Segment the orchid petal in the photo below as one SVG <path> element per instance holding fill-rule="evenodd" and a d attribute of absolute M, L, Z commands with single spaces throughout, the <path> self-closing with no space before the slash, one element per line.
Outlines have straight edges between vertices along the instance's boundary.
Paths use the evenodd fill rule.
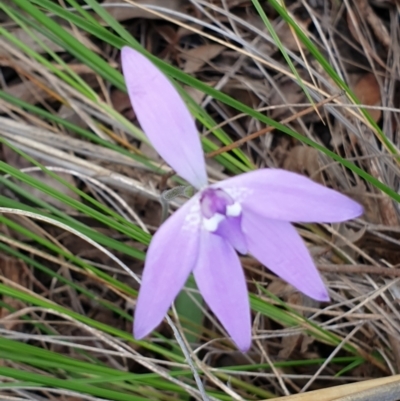
<path fill-rule="evenodd" d="M 195 196 L 169 217 L 154 235 L 147 252 L 143 276 L 136 307 L 134 322 L 134 335 L 136 339 L 141 339 L 151 332 L 163 319 L 174 299 L 185 283 L 196 262 L 199 248 L 199 233 L 201 221 L 198 197 Z"/>
<path fill-rule="evenodd" d="M 198 257 L 198 261 L 193 271 L 194 276 L 198 287 L 207 304 L 218 318 L 240 350 L 244 352 L 250 348 L 251 342 L 251 320 L 248 293 L 244 273 L 237 255 L 231 245 L 223 238 L 211 233 L 206 230 L 202 230 Z"/>
<path fill-rule="evenodd" d="M 245 237 L 242 231 L 241 224 L 241 216 L 236 217 L 229 217 L 222 220 L 219 224 L 217 230 L 213 232 L 225 239 L 240 253 L 244 255 L 247 254 L 247 245 Z"/>
<path fill-rule="evenodd" d="M 250 209 L 265 217 L 272 219 L 296 222 L 340 222 L 360 216 L 363 212 L 362 206 L 348 197 L 314 182 L 310 179 L 298 174 L 279 169 L 262 169 L 234 177 L 214 185 L 223 189 L 245 208 Z"/>
<path fill-rule="evenodd" d="M 121 53 L 122 69 L 131 103 L 142 128 L 154 147 L 160 155 L 177 173 L 195 187 L 200 188 L 207 185 L 207 177 L 203 153 L 197 130 L 193 119 L 186 106 L 175 88 L 162 72 L 150 61 L 138 51 L 128 47 L 123 47 Z"/>
<path fill-rule="evenodd" d="M 250 211 L 244 209 L 242 219 L 242 227 L 247 241 L 249 252 L 270 270 L 303 293 L 314 299 L 321 301 L 329 301 L 329 295 L 323 282 L 303 241 L 293 226 L 287 222 L 268 219 Z"/>

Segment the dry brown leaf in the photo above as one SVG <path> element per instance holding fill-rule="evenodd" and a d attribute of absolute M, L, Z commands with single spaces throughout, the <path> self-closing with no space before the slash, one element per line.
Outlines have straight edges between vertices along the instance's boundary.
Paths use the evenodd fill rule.
<path fill-rule="evenodd" d="M 340 247 L 347 244 L 349 242 L 354 243 L 360 240 L 364 235 L 366 231 L 366 228 L 364 227 L 359 230 L 356 230 L 348 228 L 343 224 L 334 224 L 334 226 L 337 230 L 340 235 L 348 241 L 347 243 L 344 239 L 338 238 L 335 241 L 336 245 Z"/>
<path fill-rule="evenodd" d="M 55 52 L 63 51 L 64 49 L 52 42 L 47 38 L 43 36 L 36 32 L 36 37 L 38 40 L 30 36 L 23 30 L 16 29 L 10 32 L 15 36 L 28 47 L 38 53 L 46 53 L 48 50 L 44 50 L 40 43 L 44 43 L 45 47 L 50 49 Z M 71 29 L 64 26 L 63 29 L 75 37 L 80 41 L 82 45 L 95 52 L 100 53 L 100 49 L 82 32 L 77 33 Z M 5 38 L 0 36 L 0 55 L 1 57 L 8 56 L 9 52 L 5 46 L 8 45 L 15 46 Z M 3 62 L 4 65 L 8 65 L 7 64 Z M 4 40 L 4 44 L 1 43 Z"/>
<path fill-rule="evenodd" d="M 62 105 L 58 111 L 57 113 L 60 118 L 82 128 L 86 128 L 87 126 L 86 122 L 78 115 L 74 109 L 73 109 L 68 105 Z"/>
<path fill-rule="evenodd" d="M 112 6 L 106 6 L 106 11 L 110 14 L 118 21 L 124 21 L 130 19 L 136 18 L 157 19 L 161 18 L 150 12 L 134 6 L 128 3 L 121 7 L 121 0 L 106 0 L 101 4 L 106 5 L 116 3 L 120 5 Z M 147 6 L 156 6 L 175 11 L 182 11 L 183 0 L 134 0 L 138 5 L 146 7 Z"/>
<path fill-rule="evenodd" d="M 296 334 L 285 336 L 281 339 L 281 345 L 282 349 L 279 351 L 278 356 L 279 359 L 285 360 L 289 359 L 292 354 L 295 350 L 298 345 L 302 335 L 301 333 L 296 333 Z M 296 292 L 291 294 L 287 297 L 287 302 L 291 304 L 302 305 L 302 300 L 303 296 L 300 293 Z"/>
<path fill-rule="evenodd" d="M 163 161 L 162 159 L 154 148 L 155 147 L 153 147 L 145 142 L 141 142 L 140 146 L 140 150 L 143 155 L 147 157 L 151 160 L 155 161 L 161 165 L 162 163 L 163 165 Z"/>
<path fill-rule="evenodd" d="M 319 151 L 313 148 L 299 145 L 294 147 L 288 152 L 287 156 L 284 160 L 283 167 L 284 169 L 302 174 L 306 174 L 316 182 L 323 183 L 323 180 L 320 163 L 319 162 Z"/>
<path fill-rule="evenodd" d="M 285 96 L 285 102 L 279 92 L 275 90 L 273 90 L 269 99 L 269 104 L 272 106 L 280 106 L 284 103 L 292 104 L 303 103 L 305 99 L 305 95 L 297 83 L 290 80 L 280 83 L 279 85 L 280 92 Z M 275 120 L 282 119 L 288 117 L 292 114 L 288 107 L 279 107 L 271 111 L 271 117 Z"/>
<path fill-rule="evenodd" d="M 277 277 L 268 285 L 267 290 L 273 294 L 283 299 L 291 305 L 308 306 L 309 299 L 297 291 L 294 287 Z M 306 335 L 302 333 L 296 333 L 296 334 L 285 336 L 281 339 L 281 349 L 278 354 L 278 358 L 284 360 L 289 359 L 292 353 L 300 346 L 301 352 L 305 352 L 307 348 L 314 340 L 311 336 Z M 301 309 L 299 309 L 299 313 L 302 314 Z"/>
<path fill-rule="evenodd" d="M 113 106 L 115 110 L 121 113 L 127 110 L 131 112 L 132 108 L 130 100 L 128 94 L 119 90 L 116 90 L 111 93 L 111 99 Z M 132 120 L 134 118 L 133 114 L 132 116 Z"/>
<path fill-rule="evenodd" d="M 278 353 L 277 357 L 281 360 L 288 360 L 298 345 L 302 335 L 301 333 L 295 333 L 297 334 L 288 335 L 284 336 L 281 341 L 281 349 Z"/>
<path fill-rule="evenodd" d="M 278 277 L 275 277 L 269 284 L 267 288 L 267 290 L 273 294 L 278 297 L 284 297 L 286 298 L 289 294 L 293 293 L 294 290 L 292 286 L 284 281 Z"/>
<path fill-rule="evenodd" d="M 355 86 L 353 90 L 355 94 L 362 104 L 369 106 L 381 106 L 381 96 L 379 84 L 375 77 L 373 73 L 369 73 L 362 76 L 358 81 Z M 368 110 L 371 116 L 375 122 L 379 121 L 382 113 L 381 110 Z"/>
<path fill-rule="evenodd" d="M 224 92 L 236 100 L 253 108 L 257 107 L 259 99 L 253 92 L 252 88 L 257 88 L 258 92 L 265 94 L 267 97 L 269 94 L 269 86 L 263 82 L 260 86 L 260 81 L 256 79 L 252 79 L 247 77 L 239 80 L 234 80 L 226 84 L 224 88 Z"/>
<path fill-rule="evenodd" d="M 9 258 L 1 257 L 0 260 L 0 274 L 7 279 L 10 280 L 23 287 L 27 287 L 28 282 L 24 270 L 24 262 Z M 5 329 L 10 330 L 21 330 L 20 324 L 16 325 L 13 321 L 2 320 L 11 313 L 9 311 L 7 308 L 0 308 L 0 320 L 1 324 Z M 7 296 L 3 296 L 3 302 L 11 307 L 12 309 L 19 310 L 24 306 L 22 302 L 12 297 Z"/>
<path fill-rule="evenodd" d="M 21 28 L 17 28 L 9 31 L 10 35 L 11 33 L 14 37 L 19 40 L 32 50 L 36 52 L 41 53 L 45 52 L 41 46 L 24 30 Z M 37 38 L 44 44 L 53 51 L 58 52 L 62 50 L 62 48 L 45 36 L 37 32 L 36 33 Z M 4 56 L 8 54 L 7 50 L 3 49 L 0 45 L 0 56 Z M 2 39 L 10 43 L 7 39 L 4 38 Z"/>
<path fill-rule="evenodd" d="M 364 209 L 363 219 L 368 222 L 374 224 L 382 224 L 382 219 L 379 212 L 381 208 L 379 204 L 379 198 L 374 196 L 365 196 L 368 192 L 367 186 L 364 182 L 360 181 L 354 186 L 349 194 L 351 198 L 360 203 L 361 203 Z"/>
<path fill-rule="evenodd" d="M 35 104 L 41 101 L 46 101 L 49 97 L 49 93 L 42 89 L 37 85 L 30 81 L 26 81 L 10 86 L 6 88 L 5 92 L 17 98 L 30 104 Z"/>
<path fill-rule="evenodd" d="M 275 31 L 285 48 L 294 51 L 299 51 L 300 45 L 302 49 L 305 49 L 306 47 L 302 41 L 295 37 L 295 33 L 291 30 L 286 22 L 282 20 L 276 27 Z M 311 22 L 311 19 L 303 20 L 297 19 L 296 21 L 299 27 L 301 27 L 303 32 L 307 34 L 309 26 Z"/>
<path fill-rule="evenodd" d="M 364 227 L 359 230 L 355 230 L 347 227 L 343 224 L 334 224 L 334 227 L 340 236 L 334 236 L 333 241 L 337 247 L 343 249 L 346 254 L 353 258 L 357 258 L 357 252 L 354 248 L 349 245 L 349 243 L 352 244 L 360 240 L 364 235 L 367 229 Z"/>
<path fill-rule="evenodd" d="M 346 16 L 348 28 L 351 34 L 356 41 L 363 47 L 364 51 L 368 53 L 383 69 L 386 69 L 386 65 L 384 61 L 379 57 L 375 50 L 366 39 L 361 30 L 360 29 L 360 21 L 358 16 L 354 13 L 347 12 L 347 16 Z M 353 60 L 354 57 L 354 52 L 349 54 Z"/>
<path fill-rule="evenodd" d="M 308 350 L 310 345 L 314 343 L 315 342 L 315 338 L 313 336 L 309 335 L 303 335 L 301 344 L 300 348 L 300 352 L 303 354 L 305 354 Z"/>
<path fill-rule="evenodd" d="M 355 0 L 358 6 L 358 8 L 362 16 L 362 18 L 366 20 L 370 26 L 378 40 L 386 47 L 384 48 L 389 48 L 391 43 L 391 39 L 386 27 L 381 19 L 377 15 L 374 11 L 372 7 L 369 5 L 368 0 Z"/>
<path fill-rule="evenodd" d="M 204 92 L 190 86 L 185 86 L 184 88 L 185 90 L 188 94 L 196 103 L 197 104 L 201 104 L 205 96 L 205 94 Z"/>
<path fill-rule="evenodd" d="M 293 114 L 290 108 L 285 105 L 290 104 L 294 104 L 305 103 L 307 100 L 304 92 L 298 84 L 298 83 L 288 79 L 278 83 L 280 91 L 279 93 L 277 90 L 272 90 L 269 99 L 269 104 L 272 106 L 285 106 L 283 107 L 278 107 L 272 110 L 271 114 L 271 118 L 278 120 L 288 117 Z M 309 118 L 313 116 L 313 113 L 305 117 Z M 300 111 L 300 108 L 296 108 L 296 111 Z M 281 93 L 285 97 L 282 99 Z M 318 115 L 316 118 L 318 119 Z"/>
<path fill-rule="evenodd" d="M 184 72 L 189 73 L 194 73 L 200 70 L 204 65 L 217 56 L 226 48 L 224 46 L 215 44 L 205 44 L 191 49 L 183 54 L 183 56 L 186 60 L 184 68 Z"/>

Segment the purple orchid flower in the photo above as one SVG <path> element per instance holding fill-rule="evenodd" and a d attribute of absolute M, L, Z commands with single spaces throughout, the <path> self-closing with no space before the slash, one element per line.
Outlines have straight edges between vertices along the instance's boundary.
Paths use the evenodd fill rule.
<path fill-rule="evenodd" d="M 124 46 L 122 50 L 122 67 L 131 103 L 142 128 L 154 147 L 176 172 L 199 191 L 168 219 L 162 225 L 155 234 L 148 249 L 143 276 L 136 307 L 134 323 L 134 336 L 138 339 L 145 337 L 160 323 L 191 272 L 203 297 L 240 350 L 247 351 L 251 344 L 251 316 L 245 276 L 236 251 L 242 254 L 250 253 L 270 270 L 308 296 L 320 301 L 329 301 L 328 292 L 302 239 L 290 222 L 306 223 L 312 222 L 329 223 L 340 222 L 360 216 L 363 212 L 362 206 L 342 194 L 316 183 L 304 176 L 278 169 L 262 169 L 237 176 L 212 185 L 208 184 L 204 157 L 194 120 L 171 82 L 145 57 L 135 50 Z"/>

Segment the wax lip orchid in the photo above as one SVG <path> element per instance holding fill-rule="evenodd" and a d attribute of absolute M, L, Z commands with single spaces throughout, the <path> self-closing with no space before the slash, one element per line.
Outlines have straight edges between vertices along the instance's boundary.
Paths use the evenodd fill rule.
<path fill-rule="evenodd" d="M 143 276 L 136 307 L 134 323 L 134 336 L 139 339 L 147 335 L 160 323 L 191 272 L 204 299 L 241 351 L 247 351 L 251 344 L 251 317 L 245 276 L 236 252 L 252 255 L 277 275 L 311 298 L 322 301 L 329 301 L 327 290 L 302 239 L 290 222 L 304 223 L 309 222 L 329 223 L 340 222 L 360 216 L 364 212 L 360 205 L 342 194 L 318 184 L 303 176 L 278 169 L 264 169 L 242 174 L 212 185 L 208 185 L 204 158 L 197 130 L 193 119 L 173 85 L 145 56 L 126 46 L 122 50 L 122 67 L 131 103 L 143 130 L 154 147 L 162 157 L 178 173 L 199 191 L 163 223 L 153 237 L 147 252 Z"/>

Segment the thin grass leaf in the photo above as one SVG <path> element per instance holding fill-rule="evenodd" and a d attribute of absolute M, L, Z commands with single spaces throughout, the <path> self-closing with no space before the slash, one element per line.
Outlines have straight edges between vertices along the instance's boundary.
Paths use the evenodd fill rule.
<path fill-rule="evenodd" d="M 252 0 L 253 4 L 255 7 L 263 22 L 274 41 L 282 54 L 286 62 L 296 79 L 299 85 L 305 94 L 310 103 L 310 104 L 314 105 L 314 102 L 309 92 L 292 61 L 287 53 L 285 48 L 275 30 L 272 24 L 264 11 L 259 1 L 260 0 Z"/>

